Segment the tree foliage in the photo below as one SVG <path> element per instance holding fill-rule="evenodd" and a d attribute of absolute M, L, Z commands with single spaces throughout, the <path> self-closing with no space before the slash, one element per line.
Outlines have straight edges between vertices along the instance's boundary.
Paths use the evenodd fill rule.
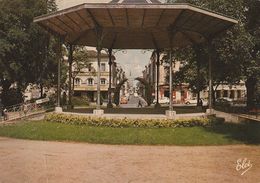
<path fill-rule="evenodd" d="M 80 46 L 76 47 L 74 51 L 73 68 L 73 76 L 71 77 L 75 78 L 80 72 L 83 72 L 83 69 L 88 69 L 94 76 L 96 72 L 96 71 L 94 67 L 91 64 L 89 59 L 88 50 L 87 51 L 86 47 L 78 47 Z"/>
<path fill-rule="evenodd" d="M 88 69 L 88 73 L 89 72 L 94 76 L 96 75 L 96 71 L 94 67 L 92 66 L 90 61 L 89 58 L 89 53 L 85 46 L 74 46 L 73 48 L 73 52 L 72 69 L 72 86 L 73 84 L 72 90 L 74 90 L 74 86 L 76 77 L 86 69 Z M 68 50 L 67 48 L 67 54 L 68 52 L 69 48 Z M 67 47 L 68 49 L 68 46 Z"/>
<path fill-rule="evenodd" d="M 212 10 L 235 18 L 239 21 L 238 25 L 229 30 L 220 37 L 215 38 L 213 42 L 214 53 L 213 72 L 213 79 L 216 86 L 222 83 L 233 84 L 242 80 L 246 82 L 248 106 L 252 106 L 252 102 L 255 95 L 256 84 L 260 77 L 260 22 L 259 18 L 260 16 L 260 1 L 252 0 L 236 0 L 232 1 L 220 0 L 216 0 L 212 1 L 208 0 L 168 0 L 167 3 L 179 2 L 190 3 L 200 7 Z M 194 64 L 193 59 L 197 60 L 201 57 L 196 54 L 186 58 L 185 58 L 190 67 Z M 196 49 L 197 45 L 194 45 L 192 50 L 196 53 Z M 207 53 L 207 44 L 203 49 Z M 191 79 L 193 75 L 186 75 Z M 206 68 L 208 64 L 204 64 L 203 67 Z"/>
<path fill-rule="evenodd" d="M 24 90 L 28 83 L 34 83 L 44 85 L 49 84 L 53 84 L 57 77 L 57 57 L 56 53 L 58 49 L 58 45 L 56 40 L 52 38 L 49 34 L 36 24 L 32 22 L 34 17 L 56 10 L 55 0 L 11 0 L 1 0 L 0 3 L 0 68 L 1 72 L 0 77 L 0 84 L 3 88 L 2 97 L 4 105 L 9 105 L 14 102 L 8 102 L 9 99 L 5 95 L 10 88 L 11 84 L 16 83 L 16 88 L 18 93 Z"/>

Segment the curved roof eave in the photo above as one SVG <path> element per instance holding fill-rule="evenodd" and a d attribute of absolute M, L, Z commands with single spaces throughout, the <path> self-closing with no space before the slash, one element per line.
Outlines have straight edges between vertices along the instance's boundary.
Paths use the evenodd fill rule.
<path fill-rule="evenodd" d="M 100 28 L 107 33 L 103 41 L 104 48 L 141 49 L 152 49 L 156 48 L 160 49 L 170 47 L 169 34 L 170 31 L 175 30 L 174 36 L 170 39 L 175 44 L 172 46 L 181 47 L 190 44 L 202 42 L 203 38 L 212 37 L 224 31 L 230 27 L 238 23 L 235 19 L 184 3 L 178 4 L 121 4 L 93 3 L 89 4 L 85 3 L 80 5 L 52 13 L 52 14 L 37 17 L 33 20 L 50 32 L 62 36 L 68 42 L 75 44 L 79 44 L 89 46 L 96 46 L 96 42 L 97 38 L 96 29 Z"/>

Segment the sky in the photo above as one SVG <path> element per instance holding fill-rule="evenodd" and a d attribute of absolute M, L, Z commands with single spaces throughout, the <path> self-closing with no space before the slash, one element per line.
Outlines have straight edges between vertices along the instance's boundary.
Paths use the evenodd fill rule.
<path fill-rule="evenodd" d="M 118 51 L 119 52 L 115 53 L 116 61 L 123 69 L 126 73 L 126 76 L 129 77 L 131 72 L 132 77 L 136 78 L 137 77 L 142 76 L 142 72 L 145 68 L 145 66 L 149 63 L 150 57 L 152 53 L 151 51 L 147 51 L 145 52 L 142 50 L 126 50 L 126 52 Z"/>
<path fill-rule="evenodd" d="M 129 78 L 131 71 L 131 77 L 134 78 L 141 76 L 142 76 L 142 72 L 145 68 L 146 65 L 148 65 L 152 53 L 151 50 L 124 50 L 122 51 L 118 50 L 114 50 L 114 55 L 116 58 L 116 60 L 115 61 L 122 67 L 125 72 L 127 77 Z M 87 49 L 92 50 L 96 50 L 96 48 L 94 47 L 87 47 Z"/>

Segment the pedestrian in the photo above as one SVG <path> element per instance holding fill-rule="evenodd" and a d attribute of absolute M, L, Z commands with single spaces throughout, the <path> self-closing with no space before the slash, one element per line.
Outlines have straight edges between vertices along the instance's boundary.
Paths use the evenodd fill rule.
<path fill-rule="evenodd" d="M 2 108 L 0 111 L 0 122 L 2 118 L 4 121 L 5 117 L 4 110 Z"/>
<path fill-rule="evenodd" d="M 3 116 L 4 118 L 4 114 L 3 107 L 4 107 L 2 103 L 1 102 L 1 98 L 0 100 L 0 120 Z"/>
<path fill-rule="evenodd" d="M 24 103 L 23 108 L 24 115 L 26 116 L 28 111 L 28 104 L 26 103 Z"/>
<path fill-rule="evenodd" d="M 64 107 L 67 103 L 67 95 L 65 91 L 64 91 L 62 95 L 62 104 Z"/>
<path fill-rule="evenodd" d="M 8 120 L 7 110 L 6 107 L 3 111 L 4 122 L 6 120 Z"/>
<path fill-rule="evenodd" d="M 138 107 L 142 107 L 142 104 L 140 98 L 138 102 Z"/>
<path fill-rule="evenodd" d="M 199 103 L 198 106 L 202 107 L 203 106 L 203 102 L 202 99 L 199 99 Z"/>

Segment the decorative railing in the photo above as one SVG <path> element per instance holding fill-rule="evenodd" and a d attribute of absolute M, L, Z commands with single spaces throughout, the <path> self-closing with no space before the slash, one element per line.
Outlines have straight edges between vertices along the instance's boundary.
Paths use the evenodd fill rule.
<path fill-rule="evenodd" d="M 0 116 L 0 121 L 8 121 L 17 119 L 21 119 L 28 116 L 35 114 L 37 114 L 41 112 L 45 112 L 48 108 L 46 105 L 40 104 L 36 102 L 32 103 L 23 103 L 11 106 L 9 106 L 5 108 L 4 109 L 3 115 Z"/>

